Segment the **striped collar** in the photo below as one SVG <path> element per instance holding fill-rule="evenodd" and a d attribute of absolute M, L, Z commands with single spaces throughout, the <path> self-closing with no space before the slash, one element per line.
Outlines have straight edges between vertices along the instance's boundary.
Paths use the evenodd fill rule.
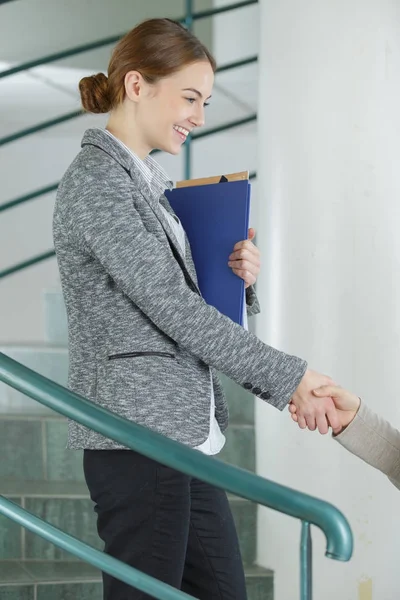
<path fill-rule="evenodd" d="M 143 160 L 141 159 L 117 137 L 107 130 L 98 128 L 105 133 L 120 145 L 130 156 L 142 174 L 154 194 L 156 200 L 158 201 L 166 189 L 173 189 L 173 183 L 168 176 L 164 169 L 149 155 Z"/>

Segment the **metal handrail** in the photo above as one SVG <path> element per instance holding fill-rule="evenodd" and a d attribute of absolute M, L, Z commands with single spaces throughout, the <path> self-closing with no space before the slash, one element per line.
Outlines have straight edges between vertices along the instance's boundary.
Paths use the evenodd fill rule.
<path fill-rule="evenodd" d="M 96 549 L 45 521 L 11 501 L 0 495 L 0 513 L 27 529 L 66 551 L 76 556 L 84 561 L 138 589 L 161 600 L 195 600 L 194 597 L 172 587 Z"/>
<path fill-rule="evenodd" d="M 20 506 L 0 495 L 0 513 L 27 529 L 66 551 L 76 556 L 84 561 L 138 589 L 161 600 L 194 600 L 194 597 L 172 587 L 96 549 L 34 515 Z"/>
<path fill-rule="evenodd" d="M 59 181 L 57 183 L 49 185 L 18 197 L 12 200 L 6 202 L 0 205 L 0 212 L 2 212 L 18 206 L 27 202 L 31 200 L 48 194 L 57 190 L 59 185 Z"/>
<path fill-rule="evenodd" d="M 26 62 L 6 70 L 0 71 L 0 79 L 40 66 L 89 51 L 118 42 L 127 32 L 104 38 L 63 51 L 52 54 L 41 58 Z M 221 14 L 230 11 L 250 6 L 258 3 L 258 0 L 245 0 L 247 1 L 238 2 L 225 6 L 193 13 L 191 18 L 195 21 Z M 188 17 L 181 17 L 175 20 L 181 23 L 185 23 Z"/>
<path fill-rule="evenodd" d="M 3 353 L 0 353 L 0 380 L 6 384 L 55 411 L 147 457 L 234 494 L 314 525 L 321 529 L 326 538 L 326 556 L 336 560 L 347 561 L 351 558 L 353 545 L 351 529 L 344 515 L 335 507 L 327 502 L 268 480 L 243 469 L 230 465 L 201 453 L 149 429 L 119 416 L 56 383 L 26 367 Z"/>
<path fill-rule="evenodd" d="M 228 63 L 217 68 L 216 71 L 217 74 L 236 68 L 237 68 L 258 62 L 258 55 L 254 55 L 249 57 Z"/>
<path fill-rule="evenodd" d="M 257 114 L 255 113 L 244 118 L 240 119 L 224 124 L 196 133 L 191 136 L 193 141 L 200 139 L 219 133 L 254 122 L 257 120 Z"/>
<path fill-rule="evenodd" d="M 344 515 L 334 506 L 324 501 L 265 479 L 250 472 L 201 453 L 151 430 L 119 416 L 50 380 L 0 352 L 0 381 L 36 400 L 51 409 L 143 455 L 179 471 L 202 480 L 234 494 L 301 520 L 302 528 L 300 544 L 301 574 L 301 600 L 311 600 L 311 540 L 310 525 L 315 524 L 326 536 L 326 556 L 334 560 L 347 561 L 351 558 L 353 546 L 352 532 Z M 160 599 L 171 600 L 182 598 L 190 598 L 160 582 L 96 550 L 32 515 L 20 507 L 0 496 L 0 513 L 10 518 L 46 539 L 116 577 Z"/>
<path fill-rule="evenodd" d="M 2 138 L 0 138 L 0 147 L 30 135 L 47 129 L 76 118 L 88 113 L 86 113 L 81 109 L 60 116 L 20 131 L 9 135 Z"/>
<path fill-rule="evenodd" d="M 55 250 L 50 250 L 35 256 L 31 258 L 16 264 L 1 271 L 0 272 L 0 280 L 5 277 L 9 275 L 13 274 L 26 268 L 34 265 L 49 259 L 55 256 Z"/>

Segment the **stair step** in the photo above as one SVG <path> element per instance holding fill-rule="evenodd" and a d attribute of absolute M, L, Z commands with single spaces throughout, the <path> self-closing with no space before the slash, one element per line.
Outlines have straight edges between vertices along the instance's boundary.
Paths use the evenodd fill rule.
<path fill-rule="evenodd" d="M 88 490 L 85 482 L 77 481 L 49 481 L 45 480 L 39 481 L 32 481 L 28 480 L 24 481 L 5 479 L 0 479 L 0 494 L 7 497 L 36 498 L 34 497 L 49 498 L 89 498 Z"/>
<path fill-rule="evenodd" d="M 5 600 L 68 600 L 72 598 L 82 600 L 102 600 L 101 574 L 99 570 L 85 563 L 74 563 L 63 561 L 44 562 L 40 561 L 0 561 L 0 597 Z M 255 566 L 246 568 L 246 580 L 248 592 L 248 600 L 273 600 L 273 573 L 269 570 Z"/>
<path fill-rule="evenodd" d="M 2 442 L 2 459 L 0 463 L 0 478 L 24 480 L 83 481 L 82 458 L 82 451 L 66 450 L 67 436 L 67 420 L 59 416 L 32 416 L 27 419 L 19 415 L 0 415 L 0 438 Z M 219 457 L 223 461 L 254 471 L 255 467 L 255 433 L 253 425 L 231 424 L 226 433 L 226 445 Z M 24 440 L 22 444 L 16 441 Z"/>
<path fill-rule="evenodd" d="M 8 480 L 0 480 L 0 493 L 45 520 L 97 548 L 102 550 L 102 543 L 97 534 L 96 527 L 96 519 L 86 484 L 81 482 L 16 481 Z M 6 559 L 75 560 L 70 555 L 40 537 L 20 528 L 17 524 L 5 517 L 0 515 L 0 555 Z M 229 500 L 237 529 L 244 563 L 250 565 L 254 563 L 256 548 L 256 518 L 257 508 L 255 504 L 239 497 L 229 495 Z"/>
<path fill-rule="evenodd" d="M 102 545 L 96 530 L 96 518 L 86 485 L 82 482 L 20 481 L 7 480 L 3 479 L 0 483 L 0 493 L 46 521 L 81 539 L 96 548 L 101 549 Z M 15 523 L 9 519 L 0 515 L 0 554 L 3 558 L 14 559 L 75 560 L 70 555 L 31 532 L 22 529 Z M 244 563 L 249 565 L 254 563 L 256 548 L 256 524 L 257 506 L 253 503 L 241 498 L 229 494 L 229 500 L 237 529 Z"/>

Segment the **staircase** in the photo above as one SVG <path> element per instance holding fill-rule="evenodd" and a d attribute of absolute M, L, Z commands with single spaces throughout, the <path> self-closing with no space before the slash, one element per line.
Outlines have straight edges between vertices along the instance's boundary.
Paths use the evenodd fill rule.
<path fill-rule="evenodd" d="M 10 388 L 0 383 L 0 438 L 2 442 L 2 455 L 0 463 L 0 492 L 33 513 L 97 548 L 102 549 L 102 543 L 97 536 L 93 506 L 84 483 L 81 452 L 66 450 L 67 423 L 66 419 Z M 58 548 L 0 516 L 0 600 L 102 600 L 101 574 L 97 569 L 78 561 Z M 0 350 L 27 366 L 65 386 L 67 378 L 68 361 L 65 310 L 60 292 L 56 290 L 44 294 L 44 303 L 47 343 L 40 346 L 2 346 Z M 227 444 L 219 458 L 251 471 L 255 469 L 254 398 L 228 379 L 222 377 L 230 406 L 231 422 L 227 435 Z M 238 532 L 246 573 L 249 600 L 273 600 L 273 573 L 256 566 L 256 504 L 231 495 L 230 501 Z"/>

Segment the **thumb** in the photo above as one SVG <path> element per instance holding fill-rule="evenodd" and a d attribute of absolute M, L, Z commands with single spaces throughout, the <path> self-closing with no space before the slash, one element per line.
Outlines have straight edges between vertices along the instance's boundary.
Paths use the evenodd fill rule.
<path fill-rule="evenodd" d="M 248 233 L 248 238 L 250 241 L 253 240 L 256 234 L 256 230 L 253 228 L 249 228 Z"/>
<path fill-rule="evenodd" d="M 343 428 L 341 425 L 340 426 L 336 428 L 332 428 L 332 432 L 334 436 L 336 436 L 342 432 Z"/>
<path fill-rule="evenodd" d="M 332 397 L 336 396 L 338 392 L 338 388 L 337 386 L 325 385 L 313 390 L 313 394 L 318 397 Z"/>

